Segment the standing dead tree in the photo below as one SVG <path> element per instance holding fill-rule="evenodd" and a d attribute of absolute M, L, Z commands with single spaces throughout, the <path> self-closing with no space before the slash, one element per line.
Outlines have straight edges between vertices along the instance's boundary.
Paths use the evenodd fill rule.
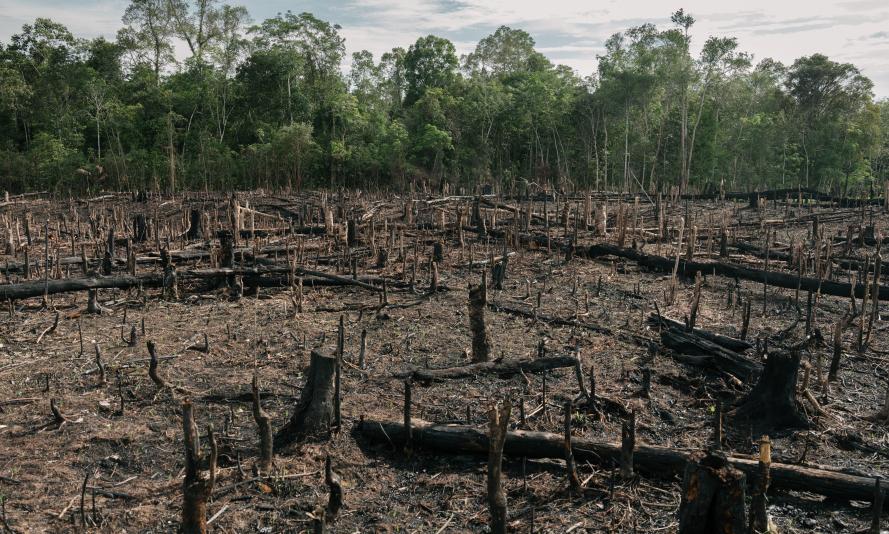
<path fill-rule="evenodd" d="M 257 423 L 260 443 L 260 459 L 258 465 L 259 471 L 267 473 L 271 470 L 273 461 L 273 437 L 270 417 L 262 408 L 258 384 L 258 377 L 254 374 L 251 385 L 252 395 L 252 408 L 254 420 Z"/>
<path fill-rule="evenodd" d="M 491 516 L 491 533 L 496 534 L 505 534 L 507 522 L 507 505 L 506 494 L 501 482 L 502 468 L 502 460 L 503 450 L 507 434 L 507 427 L 510 415 L 511 403 L 506 401 L 492 407 L 489 411 L 489 454 L 487 472 L 487 496 L 489 509 Z"/>
<path fill-rule="evenodd" d="M 211 494 L 215 484 L 218 450 L 212 425 L 208 429 L 208 439 L 210 447 L 209 457 L 205 460 L 202 455 L 200 447 L 197 429 L 194 419 L 193 405 L 190 400 L 185 400 L 182 406 L 182 415 L 185 450 L 185 478 L 183 484 L 183 500 L 182 517 L 179 532 L 183 534 L 207 534 L 207 501 Z M 202 466 L 206 460 L 208 474 L 205 478 L 201 473 Z"/>
<path fill-rule="evenodd" d="M 469 289 L 469 313 L 470 327 L 472 334 L 472 362 L 481 362 L 488 361 L 491 346 L 485 323 L 485 311 L 487 296 L 487 292 L 485 276 L 484 273 L 482 283 Z"/>

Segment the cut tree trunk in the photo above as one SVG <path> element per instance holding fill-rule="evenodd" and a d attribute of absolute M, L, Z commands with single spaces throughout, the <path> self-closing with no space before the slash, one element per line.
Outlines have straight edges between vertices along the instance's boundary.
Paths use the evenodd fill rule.
<path fill-rule="evenodd" d="M 808 492 L 844 501 L 852 500 L 873 502 L 873 478 L 848 474 L 841 471 L 787 464 L 771 463 L 771 489 L 777 489 Z M 489 440 L 486 432 L 472 426 L 439 424 L 413 419 L 412 424 L 414 446 L 437 450 L 441 452 L 461 454 L 469 453 L 485 455 L 489 452 Z M 683 473 L 690 456 L 690 451 L 638 443 L 634 450 L 634 468 L 642 474 L 673 479 L 678 473 Z M 507 433 L 503 454 L 515 457 L 564 459 L 564 436 L 552 433 L 516 430 Z M 621 452 L 621 444 L 575 437 L 571 440 L 575 460 L 617 465 Z M 377 443 L 396 446 L 405 442 L 404 425 L 400 422 L 365 419 L 355 429 L 366 438 Z M 751 478 L 759 471 L 758 460 L 747 457 L 727 457 L 729 464 Z"/>
<path fill-rule="evenodd" d="M 306 378 L 306 382 L 292 416 L 288 422 L 277 434 L 274 438 L 275 447 L 283 447 L 305 437 L 327 432 L 334 419 L 334 379 L 336 364 L 336 359 L 332 356 L 323 354 L 318 350 L 313 350 Z"/>
<path fill-rule="evenodd" d="M 749 424 L 755 434 L 765 433 L 792 428 L 810 428 L 810 422 L 803 413 L 800 405 L 796 398 L 796 392 L 800 359 L 799 352 L 776 352 L 769 353 L 762 373 L 757 383 L 729 414 L 736 424 Z"/>
<path fill-rule="evenodd" d="M 125 289 L 139 286 L 148 287 L 162 287 L 164 277 L 160 274 L 148 274 L 139 276 L 119 275 L 107 277 L 94 277 L 36 281 L 14 284 L 0 285 L 0 300 L 10 299 L 14 300 L 67 292 L 106 288 L 116 288 Z"/>

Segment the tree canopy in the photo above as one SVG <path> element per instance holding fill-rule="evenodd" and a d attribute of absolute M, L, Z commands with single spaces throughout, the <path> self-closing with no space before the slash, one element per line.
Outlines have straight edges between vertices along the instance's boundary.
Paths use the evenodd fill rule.
<path fill-rule="evenodd" d="M 130 0 L 115 40 L 77 38 L 62 24 L 40 17 L 0 45 L 0 181 L 10 191 L 38 189 L 72 194 L 103 189 L 192 189 L 344 187 L 403 187 L 412 180 L 470 186 L 484 183 L 548 185 L 552 187 L 657 191 L 668 187 L 745 189 L 804 186 L 845 192 L 889 179 L 889 103 L 874 101 L 872 82 L 855 67 L 816 53 L 785 65 L 768 58 L 755 60 L 731 37 L 702 38 L 699 54 L 694 54 L 694 17 L 681 10 L 671 15 L 669 28 L 644 23 L 609 37 L 594 73 L 578 73 L 547 60 L 526 31 L 503 26 L 482 39 L 471 53 L 459 58 L 452 42 L 434 35 L 423 36 L 406 49 L 395 48 L 378 58 L 364 50 L 347 57 L 340 26 L 306 13 L 287 12 L 255 23 L 245 8 L 211 0 Z M 175 42 L 183 42 L 184 57 L 175 57 Z"/>

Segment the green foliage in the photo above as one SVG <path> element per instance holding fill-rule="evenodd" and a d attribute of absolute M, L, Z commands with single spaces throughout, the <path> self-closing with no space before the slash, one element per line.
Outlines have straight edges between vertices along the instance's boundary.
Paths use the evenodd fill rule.
<path fill-rule="evenodd" d="M 696 57 L 692 53 L 694 17 L 682 10 L 672 14 L 669 28 L 643 24 L 607 38 L 596 72 L 584 77 L 543 57 L 530 33 L 502 25 L 459 60 L 452 42 L 430 34 L 405 49 L 396 48 L 378 58 L 363 50 L 346 57 L 341 28 L 307 13 L 286 12 L 253 24 L 246 9 L 216 0 L 130 0 L 115 41 L 77 39 L 61 24 L 40 17 L 0 46 L 0 183 L 13 191 L 36 188 L 75 192 L 122 188 L 211 188 L 402 187 L 415 179 L 466 186 L 495 182 L 529 191 L 541 186 L 663 191 L 670 187 L 745 189 L 802 185 L 849 193 L 889 181 L 889 102 L 873 102 L 872 83 L 852 64 L 835 62 L 818 53 L 786 66 L 767 58 L 754 66 L 733 37 L 705 38 Z M 172 43 L 179 39 L 187 46 L 185 57 L 175 58 Z"/>

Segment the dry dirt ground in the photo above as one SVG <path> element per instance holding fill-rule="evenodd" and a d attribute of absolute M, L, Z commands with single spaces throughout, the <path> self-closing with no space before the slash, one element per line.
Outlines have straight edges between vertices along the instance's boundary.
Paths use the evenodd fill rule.
<path fill-rule="evenodd" d="M 503 246 L 468 233 L 462 249 L 455 231 L 407 230 L 405 250 L 392 249 L 388 266 L 377 270 L 369 257 L 358 263 L 362 274 L 408 279 L 414 242 L 420 255 L 415 291 L 395 287 L 388 292 L 389 307 L 378 307 L 378 295 L 359 287 L 306 288 L 303 312 L 294 313 L 294 288 L 265 288 L 235 301 L 228 289 L 205 290 L 183 281 L 178 300 L 161 300 L 161 289 L 100 290 L 101 315 L 85 314 L 86 292 L 51 295 L 46 309 L 39 297 L 15 302 L 0 318 L 0 486 L 6 532 L 173 532 L 179 523 L 184 464 L 181 401 L 191 397 L 202 437 L 212 423 L 220 442 L 218 479 L 208 513 L 211 532 L 300 532 L 311 528 L 311 512 L 327 501 L 323 462 L 328 453 L 344 484 L 344 506 L 330 532 L 485 532 L 488 524 L 484 458 L 417 449 L 409 457 L 391 445 L 366 442 L 353 428 L 362 418 L 401 420 L 404 385 L 390 375 L 413 366 L 434 368 L 463 365 L 470 342 L 466 287 L 480 279 L 480 267 L 468 268 L 470 241 L 477 261 Z M 542 340 L 550 354 L 578 354 L 596 377 L 597 391 L 637 410 L 637 441 L 685 450 L 703 449 L 711 439 L 715 401 L 738 399 L 750 386 L 730 383 L 627 338 L 487 310 L 494 355 L 507 359 L 534 358 Z M 539 295 L 541 315 L 570 318 L 647 338 L 657 348 L 659 334 L 646 320 L 657 302 L 661 314 L 680 320 L 689 313 L 694 281 L 682 278 L 672 306 L 664 302 L 670 275 L 641 270 L 635 263 L 611 258 L 592 260 L 539 249 L 514 251 L 503 290 L 489 290 L 488 300 L 534 309 Z M 504 459 L 510 528 L 517 532 L 676 532 L 682 478 L 620 480 L 615 466 L 581 463 L 577 468 L 587 490 L 581 498 L 568 496 L 562 460 Z M 878 319 L 868 351 L 854 351 L 855 329 L 846 330 L 840 379 L 832 384 L 826 412 L 812 429 L 772 435 L 775 461 L 801 461 L 887 476 L 887 427 L 865 420 L 883 404 L 888 324 Z M 334 348 L 340 315 L 346 323 L 341 432 L 277 451 L 273 475 L 256 479 L 257 434 L 248 399 L 253 372 L 259 376 L 265 407 L 277 429 L 286 422 L 298 396 L 312 347 Z M 541 411 L 543 374 L 502 378 L 483 376 L 413 388 L 414 416 L 431 421 L 486 425 L 486 411 L 497 398 L 524 402 L 529 429 L 561 433 L 564 401 L 579 394 L 573 368 L 548 372 L 546 407 Z M 774 492 L 769 510 L 782 532 L 857 532 L 870 524 L 870 504 L 829 502 L 813 494 Z M 702 224 L 726 218 L 738 239 L 764 246 L 761 219 L 799 219 L 811 211 L 772 203 L 760 212 L 739 204 L 700 201 L 671 207 L 671 222 L 686 214 Z M 762 285 L 740 281 L 744 298 L 753 302 L 749 337 L 765 337 L 796 325 L 790 336 L 802 337 L 805 293 L 796 307 L 794 290 L 769 287 L 764 314 Z M 31 213 L 37 235 L 29 250 L 31 258 L 43 258 L 42 222 L 48 213 L 80 211 L 82 217 L 119 207 L 125 215 L 138 208 L 120 197 L 84 203 L 23 200 L 4 208 L 9 222 Z M 742 309 L 728 302 L 735 280 L 705 275 L 698 327 L 737 337 Z M 813 320 L 829 342 L 810 351 L 805 358 L 830 360 L 829 332 L 849 305 L 847 298 L 821 296 Z M 580 410 L 572 416 L 576 436 L 619 441 L 621 419 L 611 414 L 604 421 Z M 826 237 L 841 234 L 862 215 L 860 209 L 819 206 Z M 147 339 L 157 343 L 161 373 L 168 382 L 189 391 L 156 388 L 147 375 Z M 439 282 L 447 289 L 428 294 L 431 239 L 445 244 Z M 749 430 L 728 427 L 728 448 L 741 454 L 757 450 Z M 806 239 L 809 222 L 776 224 L 776 242 Z M 642 366 L 652 368 L 651 399 L 639 398 Z M 356 365 L 361 330 L 367 330 L 367 367 L 363 372 Z M 108 381 L 99 385 L 93 344 L 100 346 Z M 184 200 L 152 201 L 176 219 Z M 761 267 L 764 260 L 732 250 L 732 261 Z M 383 211 L 393 221 L 400 219 L 402 202 L 390 200 Z M 54 398 L 67 422 L 54 425 L 49 400 Z M 602 241 L 585 230 L 578 235 L 580 246 Z M 131 348 L 123 339 L 136 324 L 139 342 Z M 209 353 L 188 350 L 207 334 Z M 275 200 L 296 210 L 305 197 Z M 887 216 L 874 210 L 876 228 L 889 226 Z M 654 211 L 643 202 L 644 221 L 655 220 Z M 700 239 L 697 256 L 707 257 L 707 240 Z M 58 327 L 39 339 L 59 311 Z M 55 236 L 52 222 L 50 233 L 64 251 L 68 238 Z M 660 245 L 663 254 L 673 254 L 675 241 Z M 325 237 L 305 237 L 304 245 L 325 242 Z M 284 238 L 270 237 L 256 245 L 274 244 Z M 854 252 L 859 257 L 875 250 L 864 246 Z"/>

